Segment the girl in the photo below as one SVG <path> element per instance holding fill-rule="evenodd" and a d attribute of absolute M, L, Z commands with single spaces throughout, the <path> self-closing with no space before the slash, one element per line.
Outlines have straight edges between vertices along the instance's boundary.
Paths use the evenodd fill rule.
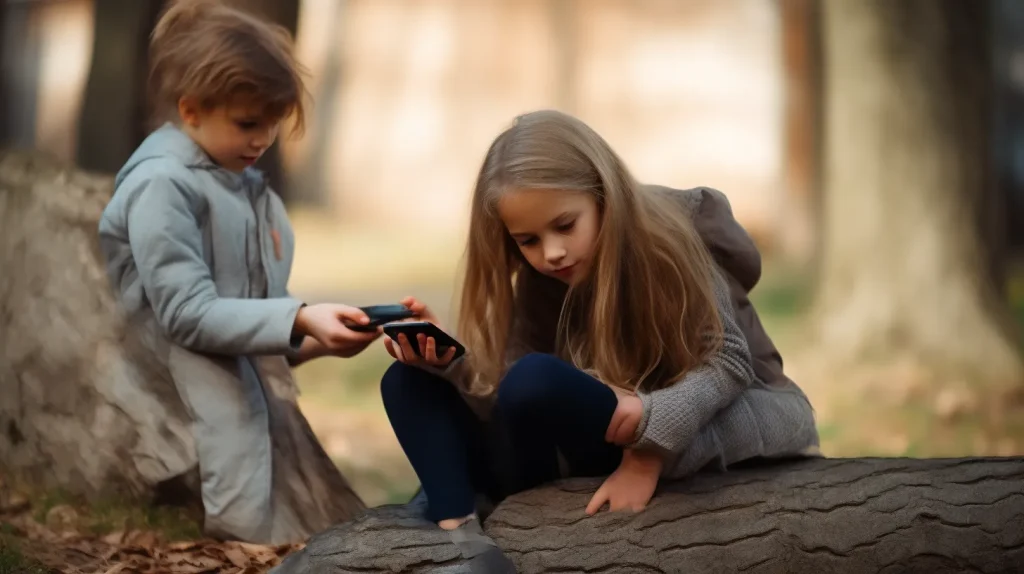
<path fill-rule="evenodd" d="M 98 227 L 109 276 L 125 311 L 141 324 L 150 341 L 161 348 L 178 391 L 190 414 L 200 470 L 207 534 L 268 544 L 305 538 L 308 518 L 297 516 L 274 496 L 266 388 L 293 388 L 286 361 L 296 363 L 327 354 L 346 357 L 359 353 L 379 335 L 350 331 L 341 321 L 367 322 L 367 317 L 355 307 L 329 304 L 306 306 L 286 292 L 293 254 L 293 234 L 282 202 L 252 165 L 273 144 L 282 121 L 293 116 L 297 130 L 302 128 L 304 87 L 287 33 L 242 12 L 216 2 L 188 0 L 173 3 L 156 25 L 151 42 L 151 88 L 159 110 L 169 121 L 147 137 L 115 177 L 115 191 Z M 154 482 L 188 469 L 154 468 Z"/>
<path fill-rule="evenodd" d="M 392 425 L 423 486 L 429 517 L 451 533 L 465 555 L 482 564 L 512 566 L 480 528 L 474 499 L 478 491 L 498 498 L 564 476 L 608 476 L 584 509 L 591 515 L 607 503 L 611 510 L 645 508 L 660 478 L 679 479 L 711 465 L 722 468 L 745 459 L 811 453 L 819 445 L 812 409 L 803 392 L 782 373 L 782 361 L 746 297 L 760 277 L 760 257 L 750 238 L 733 218 L 724 194 L 705 188 L 683 191 L 638 184 L 605 141 L 581 121 L 556 111 L 525 114 L 491 144 L 480 171 L 473 197 L 458 333 L 470 353 L 450 364 L 451 352 L 437 358 L 433 340 L 420 340 L 421 357 L 404 337 L 384 343 L 397 360 L 382 378 L 383 400 Z M 489 456 L 486 435 L 496 429 L 507 451 Z M 404 302 L 429 320 L 436 320 L 422 304 L 411 298 Z"/>

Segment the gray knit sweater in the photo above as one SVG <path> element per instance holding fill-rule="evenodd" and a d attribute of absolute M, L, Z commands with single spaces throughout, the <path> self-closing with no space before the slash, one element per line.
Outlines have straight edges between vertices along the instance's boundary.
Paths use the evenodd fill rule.
<path fill-rule="evenodd" d="M 685 476 L 711 463 L 721 467 L 756 456 L 769 457 L 816 453 L 818 438 L 812 408 L 801 390 L 794 384 L 781 387 L 767 385 L 756 377 L 744 333 L 737 324 L 728 287 L 720 271 L 716 270 L 715 293 L 724 332 L 723 343 L 719 351 L 701 366 L 688 372 L 683 379 L 668 387 L 652 392 L 637 392 L 644 407 L 633 448 L 659 450 L 666 458 L 663 475 L 675 478 Z"/>
<path fill-rule="evenodd" d="M 711 464 L 720 468 L 755 456 L 771 457 L 817 453 L 818 439 L 812 408 L 802 391 L 793 383 L 781 387 L 765 384 L 755 376 L 746 339 L 735 318 L 728 287 L 720 270 L 716 270 L 714 288 L 724 332 L 723 346 L 705 364 L 689 372 L 677 383 L 657 391 L 637 393 L 643 404 L 643 415 L 630 448 L 657 450 L 665 459 L 662 476 L 669 478 L 681 478 Z M 461 390 L 468 375 L 464 358 L 443 370 L 427 369 L 455 383 Z M 493 397 L 481 399 L 466 396 L 467 401 L 482 416 L 486 417 L 493 406 Z"/>

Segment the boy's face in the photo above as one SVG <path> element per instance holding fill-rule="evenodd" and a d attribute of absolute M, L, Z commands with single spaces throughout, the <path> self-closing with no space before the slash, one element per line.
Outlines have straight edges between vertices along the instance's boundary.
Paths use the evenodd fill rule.
<path fill-rule="evenodd" d="M 592 260 L 600 226 L 600 209 L 594 197 L 590 193 L 570 191 L 523 189 L 505 193 L 498 202 L 499 216 L 527 261 L 536 270 L 570 285 L 576 284 L 588 271 Z"/>
<path fill-rule="evenodd" d="M 242 102 L 210 108 L 205 108 L 183 98 L 179 103 L 179 112 L 185 130 L 216 164 L 233 172 L 241 172 L 247 167 L 253 165 L 274 142 L 278 133 L 281 118 L 267 116 L 264 107 L 251 102 Z"/>

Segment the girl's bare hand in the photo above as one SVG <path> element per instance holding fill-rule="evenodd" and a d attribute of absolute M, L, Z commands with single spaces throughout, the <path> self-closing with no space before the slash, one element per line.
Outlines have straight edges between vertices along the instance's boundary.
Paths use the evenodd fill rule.
<path fill-rule="evenodd" d="M 656 490 L 663 462 L 656 453 L 643 453 L 626 449 L 619 467 L 610 475 L 605 480 L 592 497 L 584 511 L 589 515 L 595 515 L 606 503 L 612 512 L 625 510 L 635 512 L 645 509 Z"/>
<path fill-rule="evenodd" d="M 423 351 L 423 355 L 419 355 L 407 337 L 403 334 L 399 334 L 397 343 L 388 337 L 384 338 L 384 345 L 389 354 L 397 360 L 404 363 L 416 366 L 421 365 L 443 368 L 449 364 L 454 357 L 456 351 L 455 347 L 448 348 L 443 355 L 438 357 L 435 338 L 421 334 L 417 335 L 417 347 Z M 414 312 L 417 316 L 414 320 L 429 322 L 440 328 L 439 321 L 426 305 L 410 295 L 399 302 Z"/>
<path fill-rule="evenodd" d="M 434 337 L 428 337 L 422 334 L 418 334 L 418 347 L 424 350 L 424 355 L 420 356 L 412 346 L 405 334 L 399 334 L 397 344 L 390 338 L 384 338 L 384 345 L 389 354 L 397 360 L 406 364 L 417 366 L 422 365 L 443 368 L 449 364 L 454 357 L 456 351 L 455 347 L 448 348 L 446 352 L 439 357 L 436 352 L 436 343 Z"/>

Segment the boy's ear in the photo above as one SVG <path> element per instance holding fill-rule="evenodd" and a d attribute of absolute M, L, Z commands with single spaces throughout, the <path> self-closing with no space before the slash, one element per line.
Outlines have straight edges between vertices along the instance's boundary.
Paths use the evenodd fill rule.
<path fill-rule="evenodd" d="M 178 111 L 181 121 L 186 125 L 193 127 L 198 127 L 199 123 L 200 109 L 199 103 L 194 98 L 183 96 L 178 100 Z"/>

